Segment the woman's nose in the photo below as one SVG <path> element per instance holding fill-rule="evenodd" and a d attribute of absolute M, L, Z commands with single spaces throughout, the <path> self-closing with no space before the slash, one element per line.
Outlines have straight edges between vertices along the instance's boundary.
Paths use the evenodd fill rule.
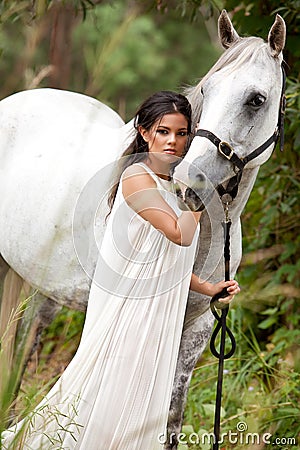
<path fill-rule="evenodd" d="M 171 144 L 172 143 L 176 142 L 176 134 L 174 133 L 169 133 L 169 137 L 168 140 Z"/>

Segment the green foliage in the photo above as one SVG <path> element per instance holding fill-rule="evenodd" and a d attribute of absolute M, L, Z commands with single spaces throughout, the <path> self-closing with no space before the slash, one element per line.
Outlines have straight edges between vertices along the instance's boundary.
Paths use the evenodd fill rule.
<path fill-rule="evenodd" d="M 197 22 L 191 23 L 187 16 L 183 16 L 179 8 L 170 9 L 167 14 L 155 8 L 148 9 L 138 1 L 129 3 L 123 0 L 112 2 L 104 1 L 93 7 L 86 7 L 84 22 L 75 12 L 80 2 L 70 1 L 58 4 L 74 8 L 63 17 L 72 17 L 70 41 L 72 46 L 67 54 L 61 55 L 66 65 L 68 60 L 71 67 L 66 67 L 68 84 L 66 88 L 74 91 L 86 93 L 97 98 L 113 107 L 127 120 L 131 119 L 137 107 L 145 97 L 157 90 L 164 89 L 181 90 L 183 86 L 194 83 L 204 75 L 219 55 L 220 51 L 211 41 L 211 34 L 216 41 L 216 26 L 207 28 L 203 19 L 198 18 Z M 38 20 L 33 12 L 30 16 L 30 2 L 26 1 L 19 16 L 14 18 L 13 10 L 6 5 L 3 11 L 3 22 L 0 28 L 0 37 L 2 57 L 0 61 L 0 73 L 3 80 L 0 95 L 4 97 L 16 91 L 33 87 L 49 87 L 49 74 L 41 75 L 52 64 L 51 55 L 54 35 L 50 30 L 57 26 L 55 9 L 49 6 L 59 6 L 56 2 L 46 5 L 43 15 Z M 56 46 L 58 53 L 65 46 Z"/>
<path fill-rule="evenodd" d="M 281 328 L 274 333 L 268 344 L 261 341 L 257 334 L 257 328 L 249 326 L 245 319 L 243 309 L 238 303 L 230 312 L 229 322 L 237 340 L 237 348 L 236 355 L 225 362 L 221 423 L 221 433 L 238 432 L 239 439 L 237 444 L 233 444 L 230 440 L 226 443 L 226 449 L 241 449 L 248 448 L 245 444 L 245 433 L 239 431 L 239 423 L 243 422 L 247 428 L 247 433 L 257 433 L 261 436 L 265 433 L 271 433 L 273 442 L 277 438 L 294 438 L 298 443 L 298 435 L 300 431 L 300 413 L 298 388 L 300 380 L 296 355 L 292 356 L 291 350 L 294 342 L 300 338 L 300 330 L 285 330 Z M 211 433 L 213 429 L 217 368 L 217 360 L 206 353 L 194 373 L 188 399 L 185 415 L 185 422 L 188 426 L 189 433 L 195 432 L 201 437 L 204 433 Z M 200 445 L 196 446 L 191 445 L 188 447 L 205 450 L 211 447 L 201 443 L 200 438 Z M 270 317 L 279 317 L 275 310 L 264 311 Z M 272 448 L 279 449 L 283 447 L 273 445 Z"/>
<path fill-rule="evenodd" d="M 77 14 L 82 14 L 83 19 L 85 19 L 88 11 L 95 7 L 96 5 L 106 1 L 104 0 L 20 0 L 0 0 L 0 21 L 4 23 L 9 20 L 15 22 L 19 20 L 24 21 L 38 19 L 48 12 L 51 7 L 55 7 L 59 4 L 72 10 Z M 109 4 L 111 0 L 106 0 Z"/>
<path fill-rule="evenodd" d="M 40 356 L 46 360 L 49 355 L 53 352 L 54 347 L 58 344 L 63 348 L 71 345 L 74 338 L 78 343 L 79 335 L 81 334 L 80 330 L 84 327 L 83 326 L 85 315 L 83 312 L 73 311 L 65 307 L 63 307 L 60 313 L 56 317 L 50 325 L 43 331 L 42 338 L 42 342 L 43 348 Z"/>
<path fill-rule="evenodd" d="M 84 61 L 80 52 L 80 58 L 77 62 L 77 66 L 81 68 L 81 74 L 76 73 L 76 78 L 80 75 L 87 85 L 86 92 L 111 105 L 116 109 L 120 109 L 120 104 L 125 104 L 123 116 L 128 120 L 133 116 L 136 109 L 141 100 L 157 90 L 164 89 L 181 89 L 183 85 L 192 84 L 207 71 L 217 57 L 220 52 L 210 44 L 208 33 L 202 22 L 191 24 L 186 17 L 178 17 L 177 11 L 170 11 L 167 16 L 154 11 L 137 15 L 137 10 L 133 7 L 129 8 L 123 0 L 114 3 L 113 8 L 109 5 L 102 5 L 94 9 L 87 17 L 86 21 L 76 28 L 74 36 L 75 48 L 83 48 Z M 82 70 L 85 64 L 86 69 L 85 74 Z"/>

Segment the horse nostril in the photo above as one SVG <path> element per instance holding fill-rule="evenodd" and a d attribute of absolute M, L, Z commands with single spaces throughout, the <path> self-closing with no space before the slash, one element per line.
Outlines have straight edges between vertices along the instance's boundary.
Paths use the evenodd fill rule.
<path fill-rule="evenodd" d="M 205 176 L 202 174 L 197 174 L 196 176 L 196 180 L 193 186 L 195 190 L 200 191 L 201 191 L 207 188 L 207 184 Z"/>
<path fill-rule="evenodd" d="M 174 190 L 176 195 L 179 199 L 183 199 L 182 189 L 181 188 L 179 184 L 178 183 L 174 183 Z"/>
<path fill-rule="evenodd" d="M 187 188 L 184 194 L 184 201 L 189 208 L 194 211 L 202 211 L 208 204 L 211 201 L 214 191 L 207 178 L 202 172 L 195 174 L 192 187 Z"/>
<path fill-rule="evenodd" d="M 201 211 L 203 208 L 204 210 L 204 205 L 202 201 L 193 189 L 189 188 L 187 188 L 185 194 L 184 203 L 185 201 L 185 203 L 191 211 Z"/>

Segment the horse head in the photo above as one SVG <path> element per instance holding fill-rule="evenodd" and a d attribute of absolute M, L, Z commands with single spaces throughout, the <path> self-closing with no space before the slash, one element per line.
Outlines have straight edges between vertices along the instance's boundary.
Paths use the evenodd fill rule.
<path fill-rule="evenodd" d="M 221 43 L 226 50 L 216 63 L 198 85 L 188 90 L 187 95 L 193 108 L 194 120 L 198 130 L 185 157 L 174 170 L 174 179 L 180 187 L 182 196 L 191 209 L 199 209 L 202 205 L 204 195 L 210 196 L 208 192 L 218 186 L 224 186 L 227 180 L 241 176 L 244 168 L 249 169 L 257 168 L 269 158 L 279 135 L 281 103 L 284 96 L 284 81 L 282 65 L 282 51 L 284 47 L 286 31 L 284 21 L 278 14 L 269 32 L 267 43 L 259 37 L 241 38 L 234 28 L 227 13 L 223 11 L 220 16 L 218 24 Z"/>

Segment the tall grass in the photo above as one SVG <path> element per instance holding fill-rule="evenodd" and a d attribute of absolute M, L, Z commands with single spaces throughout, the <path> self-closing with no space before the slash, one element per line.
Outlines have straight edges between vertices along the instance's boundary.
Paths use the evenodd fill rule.
<path fill-rule="evenodd" d="M 27 341 L 26 336 L 19 340 L 18 345 L 18 352 L 14 355 L 12 363 L 8 358 L 7 351 L 7 346 L 10 346 L 10 341 L 16 339 L 10 335 L 11 329 L 15 329 L 16 326 L 20 321 L 24 313 L 35 293 L 34 294 L 20 301 L 16 308 L 12 310 L 5 330 L 0 339 L 0 368 L 1 372 L 0 393 L 0 432 L 3 431 L 10 421 L 11 415 L 11 410 L 13 409 L 15 400 L 15 393 L 17 392 L 21 379 L 26 355 Z"/>
<path fill-rule="evenodd" d="M 30 329 L 21 325 L 21 318 L 30 310 L 36 291 L 32 295 L 22 300 L 16 310 L 11 313 L 7 328 L 0 341 L 1 346 L 0 355 L 1 378 L 0 389 L 0 434 L 13 423 L 25 418 L 24 425 L 14 433 L 14 438 L 8 447 L 0 444 L 0 449 L 11 450 L 23 448 L 26 424 L 47 413 L 49 417 L 53 416 L 59 425 L 60 421 L 60 413 L 58 408 L 49 409 L 47 403 L 36 409 L 37 404 L 43 399 L 71 359 L 77 348 L 79 341 L 84 318 L 84 314 L 64 308 L 47 329 L 43 332 L 39 354 L 35 354 L 28 365 L 23 376 L 24 364 L 28 354 L 28 339 L 30 339 Z M 15 344 L 16 352 L 14 356 L 12 367 L 8 367 L 5 354 L 5 341 L 10 329 L 17 321 L 19 326 L 19 335 L 22 331 Z M 56 438 L 45 434 L 46 443 L 49 439 L 49 447 L 54 444 L 56 449 L 62 448 L 60 445 L 61 435 L 67 432 L 74 433 L 70 428 L 81 426 L 73 420 L 73 416 L 76 412 L 76 407 L 72 402 L 70 414 L 70 427 L 59 427 Z M 52 369 L 49 365 L 49 359 L 56 353 L 64 356 L 62 365 L 55 362 Z M 63 352 L 66 347 L 69 347 L 67 352 Z"/>

